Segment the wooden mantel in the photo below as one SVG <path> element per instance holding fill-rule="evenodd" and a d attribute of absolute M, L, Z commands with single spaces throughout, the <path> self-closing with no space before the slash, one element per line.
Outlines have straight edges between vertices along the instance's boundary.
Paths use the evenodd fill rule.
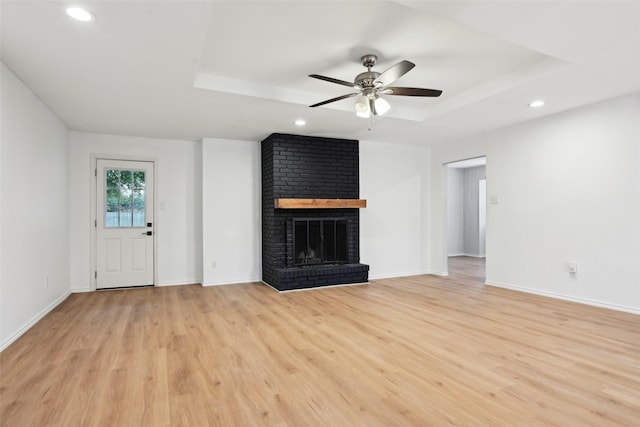
<path fill-rule="evenodd" d="M 274 200 L 274 206 L 278 209 L 319 209 L 342 208 L 366 208 L 366 200 L 362 199 L 314 199 L 292 198 L 278 198 Z"/>

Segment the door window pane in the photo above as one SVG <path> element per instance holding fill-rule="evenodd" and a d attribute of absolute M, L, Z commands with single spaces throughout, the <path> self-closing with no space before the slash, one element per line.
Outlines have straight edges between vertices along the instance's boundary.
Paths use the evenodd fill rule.
<path fill-rule="evenodd" d="M 123 187 L 120 191 L 120 199 L 119 208 L 120 216 L 119 214 L 120 222 L 119 227 L 132 227 L 132 208 L 131 203 L 132 195 L 132 191 Z"/>
<path fill-rule="evenodd" d="M 133 227 L 144 227 L 146 222 L 145 219 L 145 190 L 134 190 L 133 193 L 132 207 L 133 209 Z"/>
<path fill-rule="evenodd" d="M 133 188 L 136 189 L 144 189 L 145 187 L 145 172 L 143 171 L 133 171 Z"/>
<path fill-rule="evenodd" d="M 120 171 L 118 170 L 107 170 L 106 173 L 106 182 L 107 188 L 118 188 L 119 183 L 120 179 Z"/>
<path fill-rule="evenodd" d="M 119 191 L 117 188 L 113 189 L 108 188 L 106 191 L 105 218 L 105 227 L 118 227 L 119 223 L 118 216 L 119 208 L 118 210 L 119 200 Z"/>
<path fill-rule="evenodd" d="M 132 171 L 126 170 L 121 170 L 120 173 L 120 184 L 121 188 L 130 189 L 131 189 L 133 185 L 132 178 Z"/>
<path fill-rule="evenodd" d="M 136 170 L 112 169 L 105 170 L 105 227 L 110 228 L 146 227 L 146 213 L 145 172 Z"/>

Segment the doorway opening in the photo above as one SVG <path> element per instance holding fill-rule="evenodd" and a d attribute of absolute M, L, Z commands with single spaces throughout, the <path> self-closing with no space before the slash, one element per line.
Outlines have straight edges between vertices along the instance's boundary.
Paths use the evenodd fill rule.
<path fill-rule="evenodd" d="M 484 283 L 486 276 L 486 185 L 486 156 L 458 161 L 446 164 L 444 169 L 446 186 L 446 223 L 445 256 L 446 270 L 449 275 L 470 275 L 477 276 Z"/>

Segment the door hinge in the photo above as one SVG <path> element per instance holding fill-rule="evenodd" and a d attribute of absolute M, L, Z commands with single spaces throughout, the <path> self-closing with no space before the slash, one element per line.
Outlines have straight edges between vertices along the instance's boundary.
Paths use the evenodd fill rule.
<path fill-rule="evenodd" d="M 97 169 L 98 168 L 94 169 L 94 176 L 97 177 Z"/>
<path fill-rule="evenodd" d="M 97 271 L 95 271 L 94 274 L 94 278 L 97 279 Z"/>
<path fill-rule="evenodd" d="M 97 228 L 97 220 L 98 219 L 94 220 L 94 227 Z"/>

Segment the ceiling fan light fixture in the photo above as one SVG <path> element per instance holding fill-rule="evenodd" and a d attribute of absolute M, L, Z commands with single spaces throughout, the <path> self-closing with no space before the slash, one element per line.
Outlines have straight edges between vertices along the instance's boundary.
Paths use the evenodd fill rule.
<path fill-rule="evenodd" d="M 378 115 L 383 115 L 390 110 L 390 105 L 386 100 L 379 96 L 376 96 L 376 98 L 374 102 L 375 104 L 375 109 Z"/>
<path fill-rule="evenodd" d="M 358 117 L 365 118 L 369 118 L 371 114 L 368 110 L 367 111 L 361 112 L 356 112 L 356 114 Z"/>
<path fill-rule="evenodd" d="M 364 118 L 369 118 L 371 114 L 368 97 L 363 95 L 364 96 L 359 97 L 355 105 L 356 116 Z"/>

